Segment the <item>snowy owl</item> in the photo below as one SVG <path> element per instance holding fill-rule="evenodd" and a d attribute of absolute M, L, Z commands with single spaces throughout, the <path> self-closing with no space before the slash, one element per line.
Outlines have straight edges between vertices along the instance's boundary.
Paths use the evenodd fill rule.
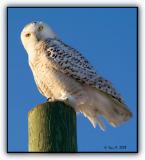
<path fill-rule="evenodd" d="M 21 39 L 22 43 L 28 54 L 28 58 L 30 67 L 32 71 L 36 84 L 41 94 L 52 101 L 62 101 L 67 104 L 71 106 L 76 112 L 80 112 L 84 114 L 84 116 L 88 118 L 95 128 L 97 124 L 103 130 L 105 130 L 105 126 L 102 121 L 100 117 L 101 116 L 105 117 L 112 126 L 115 127 L 119 125 L 123 122 L 128 120 L 132 115 L 128 108 L 125 104 L 122 98 L 109 81 L 98 75 L 93 67 L 83 55 L 75 49 L 66 44 L 60 40 L 51 28 L 46 24 L 42 22 L 32 22 L 25 26 L 21 33 Z"/>

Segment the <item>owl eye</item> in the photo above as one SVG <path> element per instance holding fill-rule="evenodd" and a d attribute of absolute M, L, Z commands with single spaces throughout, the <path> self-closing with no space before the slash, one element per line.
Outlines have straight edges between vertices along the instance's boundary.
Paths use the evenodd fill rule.
<path fill-rule="evenodd" d="M 38 32 L 42 31 L 43 30 L 43 26 L 39 26 L 38 28 Z"/>
<path fill-rule="evenodd" d="M 28 33 L 24 36 L 29 37 L 32 35 L 29 33 Z"/>

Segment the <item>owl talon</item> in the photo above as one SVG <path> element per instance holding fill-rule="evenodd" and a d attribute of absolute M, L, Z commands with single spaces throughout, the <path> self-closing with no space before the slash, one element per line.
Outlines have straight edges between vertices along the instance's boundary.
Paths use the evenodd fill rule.
<path fill-rule="evenodd" d="M 47 102 L 51 102 L 55 100 L 54 99 L 50 97 L 48 99 L 47 97 Z"/>

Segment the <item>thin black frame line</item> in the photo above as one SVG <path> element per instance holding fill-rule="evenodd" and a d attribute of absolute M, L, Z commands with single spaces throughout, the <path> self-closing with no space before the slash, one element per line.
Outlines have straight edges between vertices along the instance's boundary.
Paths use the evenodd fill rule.
<path fill-rule="evenodd" d="M 137 97 L 137 103 L 136 101 L 137 105 L 136 103 L 137 109 L 137 129 L 136 133 L 137 137 L 136 141 L 137 147 L 137 152 L 139 152 L 139 138 L 138 134 L 139 128 L 139 99 L 138 101 L 139 95 L 139 82 L 138 84 L 139 80 L 139 46 L 138 48 L 139 44 L 139 30 L 138 26 L 139 22 L 139 10 L 137 7 L 136 22 L 136 32 L 137 44 L 136 51 L 137 55 L 136 53 L 137 58 L 136 56 L 137 62 L 137 74 L 136 81 L 137 85 L 136 83 Z"/>
<path fill-rule="evenodd" d="M 106 151 L 102 152 L 92 152 L 94 151 L 90 152 L 84 152 L 80 151 L 76 152 L 33 152 L 21 151 L 15 152 L 17 151 L 11 152 L 13 151 L 9 151 L 6 153 L 15 154 L 19 154 L 23 153 L 30 154 L 28 153 L 33 154 L 40 154 L 38 153 L 42 154 L 40 153 L 47 154 L 82 154 L 80 153 L 85 154 L 97 154 L 95 153 L 100 154 L 138 154 L 138 152 L 133 152 L 135 151 L 129 152 L 117 152 L 119 151 L 115 152 L 104 152 Z"/>
<path fill-rule="evenodd" d="M 7 37 L 6 40 L 6 53 L 7 51 L 6 58 L 6 62 L 7 60 L 6 64 L 7 68 L 7 72 L 6 75 L 7 75 L 6 79 L 7 83 L 6 81 L 7 85 L 7 94 L 6 92 L 7 96 L 7 103 L 6 101 L 7 109 L 7 117 L 6 115 L 7 119 L 6 117 L 7 127 L 6 126 L 7 129 L 6 134 L 7 134 L 6 138 L 7 136 L 7 142 L 6 140 L 7 148 L 6 146 L 7 150 L 7 154 L 8 152 L 8 132 L 9 134 L 8 129 L 8 9 L 7 7 L 6 14 L 6 32 L 7 30 L 6 37 Z"/>
<path fill-rule="evenodd" d="M 73 7 L 62 6 L 56 7 L 58 6 L 42 7 L 20 7 L 10 6 L 6 7 L 6 26 L 7 30 L 6 37 L 6 53 L 7 51 L 6 58 L 7 56 L 6 60 L 7 72 L 6 76 L 7 75 L 6 79 L 7 83 L 5 84 L 7 84 L 6 89 L 7 87 L 7 94 L 6 100 L 7 110 L 6 114 L 7 128 L 6 134 L 7 134 L 6 138 L 7 136 L 7 153 L 17 154 L 22 153 L 43 153 L 47 154 L 50 153 L 55 154 L 60 153 L 65 154 L 70 153 L 68 154 L 74 153 L 78 154 L 79 153 L 103 153 L 108 154 L 106 153 L 116 154 L 131 153 L 129 154 L 136 153 L 134 154 L 139 153 L 139 143 L 138 139 L 139 125 L 138 126 L 139 120 L 138 116 L 139 112 L 139 108 L 138 93 L 139 95 L 138 89 L 138 85 L 139 67 L 139 62 L 138 64 L 139 58 L 139 53 L 138 40 L 139 36 L 138 32 L 139 16 L 138 11 L 139 13 L 138 7 L 106 7 L 98 7 L 100 6 L 92 7 L 86 7 L 88 6 L 80 7 L 75 6 Z M 130 151 L 124 152 L 126 151 L 120 152 L 110 152 L 106 151 L 96 152 L 64 152 L 37 152 L 19 151 L 13 151 L 15 152 L 8 151 L 8 9 L 11 8 L 135 8 L 137 9 L 136 14 L 136 44 L 137 46 L 136 51 L 136 56 L 137 56 L 136 60 L 137 78 L 136 76 L 137 83 L 136 88 L 137 86 L 137 114 L 137 122 L 136 139 L 136 144 L 137 146 L 136 151 Z"/>
<path fill-rule="evenodd" d="M 27 6 L 23 6 L 19 5 L 21 6 L 7 6 L 7 8 L 138 8 L 138 6 L 133 5 L 135 6 L 97 6 L 91 5 L 93 6 L 89 5 L 91 6 L 81 6 L 83 5 L 78 6 L 74 6 L 70 5 L 66 6 L 60 6 L 62 5 L 58 6 L 54 6 L 56 5 L 50 6 L 32 6 L 34 5 Z"/>

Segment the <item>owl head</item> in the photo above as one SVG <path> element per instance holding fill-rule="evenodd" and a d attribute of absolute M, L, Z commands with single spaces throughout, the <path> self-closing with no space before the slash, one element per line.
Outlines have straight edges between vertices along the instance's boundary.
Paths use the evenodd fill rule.
<path fill-rule="evenodd" d="M 46 24 L 42 22 L 36 21 L 38 22 L 33 22 L 26 25 L 23 29 L 21 33 L 21 39 L 23 46 L 24 44 L 25 49 L 32 47 L 38 43 L 39 41 L 48 39 L 49 38 L 55 38 L 56 36 L 56 34 L 52 31 L 51 27 L 50 27 Z"/>

